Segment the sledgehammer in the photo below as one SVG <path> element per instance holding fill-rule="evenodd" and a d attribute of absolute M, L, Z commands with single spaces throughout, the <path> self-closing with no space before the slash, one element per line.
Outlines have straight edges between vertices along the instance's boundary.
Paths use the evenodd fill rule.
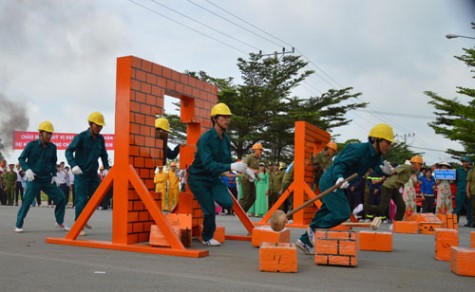
<path fill-rule="evenodd" d="M 273 231 L 279 231 L 284 230 L 287 219 L 295 213 L 303 209 L 328 194 L 332 192 L 341 186 L 345 182 L 351 181 L 358 176 L 356 172 L 350 176 L 346 178 L 338 184 L 335 185 L 318 194 L 317 196 L 307 201 L 293 210 L 289 211 L 287 214 L 280 210 L 276 210 L 272 215 L 270 221 L 270 225 Z M 380 224 L 381 224 L 381 220 L 374 220 L 369 226 L 374 230 L 378 229 Z"/>

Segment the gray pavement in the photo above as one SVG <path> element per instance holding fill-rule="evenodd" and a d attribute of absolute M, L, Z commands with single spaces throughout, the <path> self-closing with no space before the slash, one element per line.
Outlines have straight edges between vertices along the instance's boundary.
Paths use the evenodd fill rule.
<path fill-rule="evenodd" d="M 222 247 L 205 247 L 195 240 L 192 247 L 210 250 L 210 256 L 203 258 L 187 258 L 49 244 L 45 243 L 45 237 L 64 237 L 65 233 L 54 228 L 53 208 L 31 208 L 24 225 L 25 233 L 15 234 L 13 229 L 18 207 L 0 206 L 0 291 L 181 291 L 362 291 L 473 291 L 475 287 L 475 277 L 461 277 L 451 273 L 449 262 L 435 261 L 434 256 L 434 240 L 432 235 L 408 234 L 393 234 L 393 252 L 358 252 L 358 266 L 354 268 L 321 266 L 314 265 L 314 257 L 298 253 L 298 273 L 274 273 L 260 272 L 258 249 L 251 246 L 250 242 L 228 240 Z M 112 211 L 97 210 L 89 222 L 93 227 L 87 239 L 110 240 Z M 218 224 L 225 226 L 227 233 L 243 235 L 247 233 L 235 216 L 218 216 Z M 459 227 L 460 246 L 469 246 L 469 233 L 475 229 Z M 66 213 L 66 223 L 71 224 L 74 212 L 69 208 Z M 296 240 L 301 233 L 302 229 L 291 229 L 292 240 Z M 388 225 L 383 224 L 381 229 L 387 229 Z"/>

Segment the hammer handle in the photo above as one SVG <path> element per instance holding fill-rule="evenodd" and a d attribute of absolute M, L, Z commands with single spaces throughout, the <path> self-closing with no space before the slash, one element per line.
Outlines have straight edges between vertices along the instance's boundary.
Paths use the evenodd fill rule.
<path fill-rule="evenodd" d="M 338 188 L 345 182 L 351 181 L 352 180 L 358 176 L 358 175 L 359 174 L 355 173 L 350 176 L 344 179 L 344 180 L 320 193 L 315 197 L 305 202 L 304 203 L 293 210 L 289 211 L 286 215 L 287 219 L 295 213 L 303 209 L 328 194 L 332 192 Z"/>

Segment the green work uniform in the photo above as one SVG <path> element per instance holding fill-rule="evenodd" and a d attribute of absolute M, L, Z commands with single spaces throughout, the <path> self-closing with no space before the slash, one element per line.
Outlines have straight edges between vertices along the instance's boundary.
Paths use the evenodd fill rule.
<path fill-rule="evenodd" d="M 109 170 L 108 155 L 105 146 L 104 137 L 98 133 L 94 139 L 89 128 L 74 137 L 65 152 L 66 158 L 71 169 L 78 165 L 82 171 L 82 174 L 74 175 L 75 199 L 75 220 L 79 217 L 87 202 L 89 197 L 93 195 L 100 183 L 100 178 L 98 174 L 99 165 L 98 158 L 100 158 L 105 169 Z"/>
<path fill-rule="evenodd" d="M 57 170 L 57 152 L 56 145 L 52 143 L 42 144 L 40 140 L 35 140 L 28 143 L 25 147 L 18 159 L 21 167 L 25 172 L 30 169 L 35 173 L 35 177 L 33 181 L 26 181 L 26 189 L 23 202 L 18 212 L 16 224 L 16 228 L 23 228 L 24 220 L 32 203 L 38 194 L 42 191 L 48 195 L 55 203 L 55 212 L 56 223 L 63 224 L 66 204 L 66 200 L 62 191 L 54 182 L 52 185 L 52 177 L 56 176 Z"/>
<path fill-rule="evenodd" d="M 243 197 L 239 202 L 244 211 L 247 212 L 251 207 L 254 203 L 256 198 L 256 187 L 254 182 L 249 182 L 249 178 L 246 173 L 243 177 L 242 184 Z M 255 154 L 249 154 L 244 158 L 243 162 L 250 168 L 255 169 L 259 169 L 260 158 L 256 157 Z M 256 175 L 256 179 L 258 179 L 257 177 Z"/>
<path fill-rule="evenodd" d="M 332 158 L 326 155 L 325 154 L 325 150 L 323 150 L 316 155 L 312 157 L 313 173 L 313 178 L 314 186 L 313 191 L 318 185 L 319 179 L 320 179 L 324 171 L 330 166 L 332 162 Z"/>
<path fill-rule="evenodd" d="M 282 183 L 283 178 L 284 174 L 282 171 L 278 170 L 273 170 L 275 171 L 270 172 L 269 193 L 268 202 L 269 200 L 269 210 L 273 206 L 280 196 L 281 195 Z"/>
<path fill-rule="evenodd" d="M 8 171 L 4 174 L 6 186 L 7 200 L 7 205 L 8 205 L 12 206 L 13 204 L 15 192 L 15 187 L 17 179 L 17 175 L 15 171 Z"/>
<path fill-rule="evenodd" d="M 469 189 L 469 193 L 470 191 L 471 198 L 469 199 L 471 204 L 471 227 L 475 227 L 475 172 L 472 167 L 472 169 L 468 172 L 466 179 L 466 182 L 470 182 Z"/>
<path fill-rule="evenodd" d="M 282 183 L 282 191 L 283 193 L 289 188 L 292 183 L 294 179 L 294 168 L 293 166 L 294 162 L 291 162 L 287 168 L 286 169 L 283 176 Z M 293 193 L 294 192 L 290 193 L 285 202 L 285 206 L 284 204 L 283 209 L 285 212 L 291 211 L 293 208 Z"/>
<path fill-rule="evenodd" d="M 378 216 L 383 215 L 386 213 L 389 207 L 390 201 L 392 198 L 396 205 L 397 209 L 395 217 L 395 221 L 400 221 L 403 219 L 406 207 L 404 200 L 399 190 L 404 184 L 408 182 L 410 177 L 414 172 L 411 165 L 404 164 L 399 166 L 395 169 L 393 174 L 385 180 L 382 186 L 381 191 L 381 199 L 380 204 L 376 206 L 369 204 L 364 204 L 364 208 L 365 212 L 378 215 Z"/>
<path fill-rule="evenodd" d="M 355 173 L 360 177 L 364 176 L 367 171 L 371 168 L 378 174 L 382 174 L 380 167 L 382 164 L 382 158 L 380 154 L 377 154 L 372 144 L 368 142 L 363 143 L 358 143 L 348 144 L 338 156 L 337 155 L 330 167 L 324 172 L 319 182 L 320 189 L 323 191 L 333 186 L 339 178 L 345 178 Z M 350 216 L 351 212 L 347 198 L 343 189 L 336 189 L 335 191 L 322 198 L 322 205 L 315 214 L 310 225 L 311 230 L 318 228 L 331 228 L 347 220 Z M 307 231 L 301 235 L 300 240 L 313 248 L 313 243 L 310 242 Z"/>
<path fill-rule="evenodd" d="M 202 239 L 205 241 L 213 239 L 214 233 L 216 229 L 216 221 L 215 206 L 214 202 L 216 202 L 224 208 L 228 209 L 232 207 L 233 203 L 231 196 L 227 187 L 220 178 L 221 174 L 230 170 L 230 165 L 232 162 L 230 140 L 225 132 L 220 138 L 215 128 L 213 128 L 202 134 L 197 143 L 197 150 L 192 164 L 189 169 L 188 181 L 189 187 L 199 204 L 204 214 L 203 223 Z"/>
<path fill-rule="evenodd" d="M 470 169 L 465 169 L 462 167 L 456 168 L 456 207 L 453 213 L 457 214 L 457 218 L 461 219 L 460 218 L 464 204 L 466 207 L 466 211 L 467 225 L 471 225 L 474 221 L 472 221 L 471 206 L 471 200 L 467 198 L 466 190 L 467 176 Z"/>

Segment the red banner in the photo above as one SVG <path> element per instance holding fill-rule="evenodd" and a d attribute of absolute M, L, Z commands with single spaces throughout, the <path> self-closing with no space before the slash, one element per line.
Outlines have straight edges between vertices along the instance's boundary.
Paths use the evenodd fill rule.
<path fill-rule="evenodd" d="M 13 150 L 23 150 L 27 143 L 31 141 L 39 138 L 39 132 L 15 131 L 13 133 Z M 58 150 L 66 150 L 66 149 L 76 135 L 72 133 L 53 133 L 52 142 L 56 145 Z M 101 134 L 105 140 L 105 145 L 107 150 L 114 150 L 114 134 Z"/>

